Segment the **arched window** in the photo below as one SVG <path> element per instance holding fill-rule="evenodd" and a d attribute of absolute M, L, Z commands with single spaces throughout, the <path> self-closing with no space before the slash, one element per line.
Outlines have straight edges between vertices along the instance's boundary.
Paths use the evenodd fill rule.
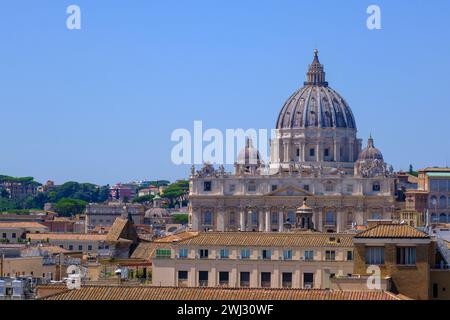
<path fill-rule="evenodd" d="M 441 213 L 439 217 L 439 222 L 442 223 L 447 223 L 447 215 L 445 213 Z"/>
<path fill-rule="evenodd" d="M 439 199 L 439 207 L 442 208 L 446 208 L 447 206 L 447 198 L 445 196 L 441 196 Z"/>
<path fill-rule="evenodd" d="M 437 201 L 437 197 L 435 196 L 431 196 L 430 201 L 431 208 L 432 207 L 436 207 L 438 202 Z"/>
<path fill-rule="evenodd" d="M 212 225 L 212 213 L 208 211 L 207 210 L 204 214 L 204 225 L 208 225 L 208 226 Z"/>
<path fill-rule="evenodd" d="M 374 182 L 372 186 L 372 190 L 375 192 L 379 192 L 381 188 L 380 187 L 380 183 L 378 182 Z"/>
<path fill-rule="evenodd" d="M 436 213 L 432 213 L 431 216 L 431 223 L 435 223 L 439 222 L 439 218 L 437 214 Z"/>

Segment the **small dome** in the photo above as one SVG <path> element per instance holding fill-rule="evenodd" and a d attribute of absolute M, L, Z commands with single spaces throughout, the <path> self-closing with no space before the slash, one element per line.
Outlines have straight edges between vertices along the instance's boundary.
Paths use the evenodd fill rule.
<path fill-rule="evenodd" d="M 145 218 L 151 219 L 152 218 L 158 218 L 171 216 L 167 209 L 161 208 L 151 208 L 145 212 Z"/>
<path fill-rule="evenodd" d="M 374 147 L 374 141 L 371 135 L 368 140 L 367 147 L 361 151 L 359 155 L 358 160 L 375 160 L 375 159 L 379 160 L 383 160 L 383 156 L 380 150 Z"/>
<path fill-rule="evenodd" d="M 261 157 L 259 152 L 253 145 L 252 139 L 248 138 L 246 140 L 246 147 L 241 150 L 240 151 L 238 155 L 237 163 L 241 165 L 258 165 L 258 167 L 261 163 Z"/>
<path fill-rule="evenodd" d="M 318 51 L 314 50 L 314 59 L 308 70 L 307 79 L 303 87 L 298 90 L 286 101 L 279 114 L 276 126 L 277 129 L 289 129 L 313 127 L 324 128 L 347 128 L 356 129 L 356 123 L 352 112 L 349 106 L 343 98 L 334 90 L 328 86 L 328 82 L 325 81 L 325 74 L 323 66 L 319 61 L 318 56 Z"/>

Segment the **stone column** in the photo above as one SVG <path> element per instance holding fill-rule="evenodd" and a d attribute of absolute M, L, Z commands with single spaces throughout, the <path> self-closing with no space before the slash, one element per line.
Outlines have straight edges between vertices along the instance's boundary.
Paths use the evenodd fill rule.
<path fill-rule="evenodd" d="M 316 146 L 316 161 L 319 162 L 320 162 L 320 155 L 321 147 L 319 142 Z"/>
<path fill-rule="evenodd" d="M 196 207 L 197 208 L 192 208 L 191 216 L 192 230 L 195 231 L 199 231 L 200 223 L 199 224 L 200 216 L 201 209 Z"/>
<path fill-rule="evenodd" d="M 284 216 L 284 214 L 283 209 L 280 209 L 278 222 L 279 224 L 279 232 L 283 232 Z"/>
<path fill-rule="evenodd" d="M 336 229 L 337 233 L 339 233 L 343 231 L 342 228 L 342 212 L 341 208 L 338 208 L 336 212 Z"/>
<path fill-rule="evenodd" d="M 258 218 L 259 232 L 263 232 L 264 230 L 264 213 L 263 209 L 257 209 L 259 210 L 258 213 Z"/>
<path fill-rule="evenodd" d="M 306 161 L 306 144 L 307 143 L 303 142 L 301 144 L 301 161 L 304 162 Z"/>
<path fill-rule="evenodd" d="M 265 217 L 265 230 L 266 232 L 270 232 L 271 230 L 271 213 L 270 208 L 266 208 Z"/>
<path fill-rule="evenodd" d="M 221 232 L 225 231 L 225 215 L 224 208 L 218 208 L 217 215 L 217 230 Z"/>
<path fill-rule="evenodd" d="M 318 209 L 319 213 L 319 217 L 318 226 L 316 228 L 321 232 L 323 232 L 323 208 L 320 208 Z"/>
<path fill-rule="evenodd" d="M 246 230 L 245 225 L 245 210 L 246 209 L 242 208 L 240 210 L 240 231 L 244 231 Z"/>
<path fill-rule="evenodd" d="M 334 160 L 335 162 L 339 162 L 338 155 L 339 151 L 338 153 L 338 143 L 336 139 L 334 139 Z"/>

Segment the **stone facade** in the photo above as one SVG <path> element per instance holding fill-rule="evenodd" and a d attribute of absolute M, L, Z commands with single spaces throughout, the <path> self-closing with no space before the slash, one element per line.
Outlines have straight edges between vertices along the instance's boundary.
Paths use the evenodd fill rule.
<path fill-rule="evenodd" d="M 392 167 L 387 166 L 380 151 L 374 147 L 374 140 L 370 137 L 366 148 L 361 151 L 361 140 L 357 138 L 356 122 L 349 106 L 325 81 L 325 74 L 315 51 L 314 60 L 309 69 L 305 86 L 292 95 L 283 107 L 278 118 L 276 129 L 276 137 L 271 141 L 270 164 L 265 164 L 249 138 L 244 149 L 239 153 L 234 173 L 226 173 L 223 166 L 218 169 L 207 163 L 199 171 L 193 166 L 190 178 L 190 222 L 192 230 L 239 231 L 284 231 L 286 226 L 293 223 L 296 209 L 306 196 L 308 204 L 313 210 L 313 219 L 314 229 L 321 231 L 342 232 L 356 225 L 364 225 L 368 219 L 397 219 L 395 208 L 395 179 Z"/>

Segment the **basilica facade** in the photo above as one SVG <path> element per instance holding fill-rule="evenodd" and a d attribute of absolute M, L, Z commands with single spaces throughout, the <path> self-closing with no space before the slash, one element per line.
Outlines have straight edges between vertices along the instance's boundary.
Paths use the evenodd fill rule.
<path fill-rule="evenodd" d="M 223 166 L 217 168 L 207 163 L 199 170 L 192 168 L 190 179 L 190 196 L 189 217 L 192 230 L 281 232 L 303 227 L 323 232 L 342 232 L 366 224 L 368 219 L 395 219 L 395 180 L 393 168 L 385 163 L 382 153 L 376 147 L 371 136 L 363 149 L 362 140 L 358 138 L 355 118 L 347 102 L 326 83 L 324 68 L 315 49 L 313 61 L 309 67 L 304 85 L 290 96 L 280 111 L 276 124 L 276 135 L 270 143 L 270 161 L 265 165 L 251 139 L 247 139 L 245 148 L 241 150 L 236 160 L 234 173 L 225 172 Z M 299 212 L 310 212 L 307 223 L 299 223 Z"/>

